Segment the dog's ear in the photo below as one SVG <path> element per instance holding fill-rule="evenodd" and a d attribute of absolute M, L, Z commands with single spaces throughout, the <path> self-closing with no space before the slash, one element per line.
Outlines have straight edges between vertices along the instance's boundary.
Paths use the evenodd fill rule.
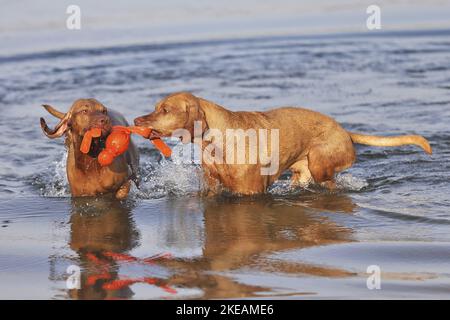
<path fill-rule="evenodd" d="M 41 105 L 52 115 L 60 119 L 63 119 L 65 115 L 66 114 L 57 110 L 53 107 L 49 105 L 45 104 Z"/>
<path fill-rule="evenodd" d="M 40 117 L 40 124 L 43 131 L 46 136 L 52 139 L 60 137 L 65 134 L 69 127 L 71 118 L 72 112 L 70 111 L 65 114 L 59 111 L 48 105 L 43 105 L 44 108 L 51 114 L 56 117 L 60 119 L 60 121 L 53 130 L 48 127 L 44 118 Z"/>
<path fill-rule="evenodd" d="M 194 127 L 194 123 L 197 121 L 201 122 L 202 128 L 202 132 L 204 132 L 205 131 L 207 126 L 206 121 L 205 113 L 202 107 L 200 99 L 194 96 L 193 96 L 186 100 L 186 107 L 187 117 L 186 126 L 185 128 L 189 130 L 193 134 Z"/>

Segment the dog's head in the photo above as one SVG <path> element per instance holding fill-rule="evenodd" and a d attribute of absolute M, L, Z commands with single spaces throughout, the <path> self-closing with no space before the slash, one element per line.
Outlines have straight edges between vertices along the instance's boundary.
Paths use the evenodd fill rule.
<path fill-rule="evenodd" d="M 94 99 L 78 99 L 73 104 L 67 113 L 65 113 L 58 111 L 50 105 L 43 105 L 48 112 L 54 116 L 60 119 L 60 122 L 56 125 L 54 129 L 50 129 L 43 118 L 40 119 L 42 129 L 46 136 L 52 139 L 66 135 L 69 141 L 81 141 L 84 135 L 89 129 L 96 128 L 100 128 L 102 131 L 102 136 L 95 141 L 92 145 L 91 150 L 96 153 L 94 149 L 100 149 L 101 142 L 104 141 L 111 131 L 112 127 L 112 123 L 106 107 L 98 101 Z"/>
<path fill-rule="evenodd" d="M 176 129 L 188 129 L 193 135 L 194 121 L 204 121 L 204 113 L 201 107 L 200 99 L 189 93 L 182 92 L 170 95 L 156 104 L 155 111 L 147 115 L 139 117 L 134 120 L 135 125 L 139 126 L 150 127 L 154 136 L 170 136 Z"/>

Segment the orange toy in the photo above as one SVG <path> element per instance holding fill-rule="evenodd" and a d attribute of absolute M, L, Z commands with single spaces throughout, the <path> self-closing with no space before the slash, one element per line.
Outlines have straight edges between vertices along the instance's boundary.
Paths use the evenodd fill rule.
<path fill-rule="evenodd" d="M 102 150 L 98 156 L 98 162 L 103 166 L 107 166 L 111 164 L 116 157 L 124 153 L 128 149 L 131 133 L 138 134 L 145 138 L 150 138 L 151 130 L 150 128 L 131 126 L 133 127 L 114 126 L 109 136 L 107 137 L 104 150 Z M 93 137 L 100 137 L 101 133 L 101 129 L 97 128 L 93 128 L 85 134 L 79 150 L 85 154 L 89 152 L 90 147 Z M 152 143 L 162 152 L 165 157 L 171 157 L 171 150 L 160 138 L 155 138 L 151 139 Z"/>
<path fill-rule="evenodd" d="M 99 128 L 93 128 L 86 132 L 84 136 L 80 147 L 80 151 L 85 154 L 89 152 L 92 140 L 92 138 L 96 138 L 101 136 L 101 129 Z"/>

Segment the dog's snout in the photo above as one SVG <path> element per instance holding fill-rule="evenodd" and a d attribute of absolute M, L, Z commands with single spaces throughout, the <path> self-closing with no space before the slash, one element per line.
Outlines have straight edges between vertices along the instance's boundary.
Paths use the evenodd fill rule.
<path fill-rule="evenodd" d="M 98 115 L 94 117 L 93 117 L 91 121 L 91 126 L 95 126 L 102 127 L 108 126 L 110 124 L 110 120 L 108 116 L 104 115 Z"/>
<path fill-rule="evenodd" d="M 140 126 L 142 125 L 144 121 L 143 117 L 139 117 L 134 119 L 134 123 L 136 126 Z"/>

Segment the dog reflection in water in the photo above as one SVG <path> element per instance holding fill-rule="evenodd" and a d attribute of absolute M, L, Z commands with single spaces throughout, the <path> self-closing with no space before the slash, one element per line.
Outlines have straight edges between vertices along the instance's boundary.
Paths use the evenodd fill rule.
<path fill-rule="evenodd" d="M 338 268 L 315 265 L 284 259 L 277 259 L 273 254 L 288 250 L 297 250 L 310 247 L 354 241 L 352 237 L 352 229 L 338 224 L 322 213 L 352 214 L 356 207 L 350 197 L 342 194 L 311 194 L 299 196 L 291 200 L 285 198 L 277 200 L 270 197 L 246 198 L 225 198 L 201 199 L 191 198 L 191 203 L 185 199 L 171 201 L 165 215 L 170 215 L 171 228 L 164 230 L 160 227 L 161 238 L 170 238 L 167 233 L 178 235 L 180 239 L 188 239 L 187 232 L 196 228 L 185 219 L 187 211 L 196 206 L 201 217 L 203 232 L 196 232 L 200 235 L 198 242 L 202 244 L 202 255 L 194 257 L 162 260 L 158 263 L 172 270 L 172 276 L 167 279 L 170 285 L 185 288 L 199 288 L 203 292 L 201 298 L 207 299 L 249 297 L 258 297 L 260 292 L 272 292 L 271 287 L 257 286 L 243 283 L 233 278 L 233 273 L 242 270 L 256 272 L 280 273 L 294 276 L 304 274 L 320 277 L 342 277 L 355 276 L 353 272 Z M 182 221 L 177 224 L 175 220 Z"/>
<path fill-rule="evenodd" d="M 132 297 L 132 284 L 139 282 L 157 286 L 169 293 L 176 293 L 174 287 L 199 289 L 203 292 L 200 298 L 211 299 L 220 298 L 257 297 L 260 292 L 270 292 L 272 288 L 241 283 L 231 275 L 233 271 L 250 270 L 292 275 L 307 274 L 320 277 L 343 277 L 354 276 L 353 272 L 341 269 L 275 258 L 270 255 L 287 250 L 296 250 L 311 247 L 352 241 L 352 229 L 338 224 L 322 213 L 327 212 L 345 214 L 351 214 L 356 206 L 348 196 L 336 194 L 309 194 L 291 199 L 277 200 L 269 197 L 253 199 L 219 198 L 208 199 L 196 198 L 175 198 L 165 203 L 164 217 L 159 216 L 155 223 L 158 227 L 158 241 L 163 242 L 163 247 L 173 246 L 174 236 L 190 249 L 201 243 L 202 251 L 200 256 L 171 259 L 163 255 L 140 260 L 126 253 L 138 245 L 139 235 L 131 216 L 130 208 L 118 202 L 99 199 L 89 202 L 88 206 L 74 202 L 71 220 L 72 228 L 70 247 L 79 254 L 82 270 L 81 290 L 69 290 L 70 297 L 81 299 L 126 299 Z M 125 278 L 117 273 L 122 263 L 154 264 L 171 270 L 169 278 Z M 81 203 L 87 203 L 84 198 Z"/>
<path fill-rule="evenodd" d="M 169 293 L 177 293 L 174 289 L 168 286 L 165 279 L 147 276 L 139 277 L 130 277 L 118 274 L 122 263 L 133 264 L 151 265 L 162 259 L 171 257 L 166 254 L 161 254 L 142 259 L 134 257 L 126 253 L 136 247 L 139 242 L 139 235 L 131 215 L 131 210 L 128 206 L 108 197 L 100 197 L 102 198 L 80 199 L 73 198 L 72 203 L 71 226 L 71 234 L 70 245 L 71 249 L 78 253 L 81 270 L 80 289 L 69 289 L 68 293 L 71 299 L 127 299 L 133 297 L 132 285 L 136 283 L 144 283 L 159 287 Z"/>

